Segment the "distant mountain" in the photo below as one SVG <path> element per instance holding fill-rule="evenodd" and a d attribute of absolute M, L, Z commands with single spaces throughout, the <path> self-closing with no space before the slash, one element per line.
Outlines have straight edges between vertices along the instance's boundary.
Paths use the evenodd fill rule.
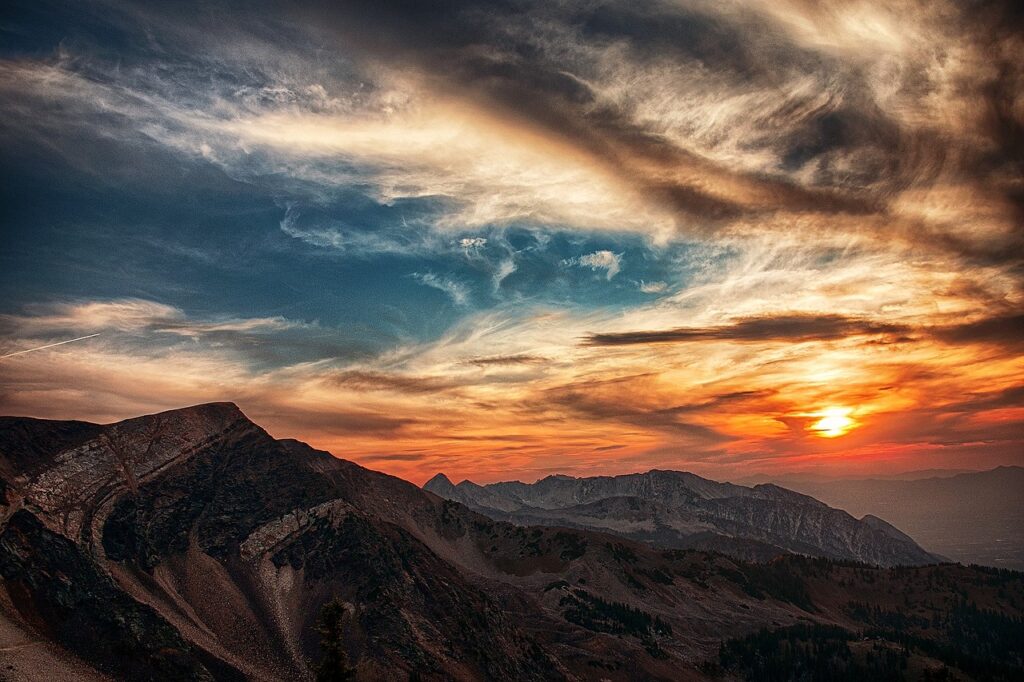
<path fill-rule="evenodd" d="M 231 404 L 217 403 L 141 417 L 109 425 L 0 417 L 0 679 L 16 681 L 91 680 L 311 680 L 322 664 L 336 675 L 345 668 L 359 680 L 665 680 L 750 677 L 749 662 L 784 660 L 796 640 L 817 642 L 799 649 L 808 666 L 853 680 L 883 669 L 894 680 L 905 671 L 981 671 L 989 679 L 1014 679 L 1024 666 L 1019 624 L 1024 616 L 1024 574 L 950 565 L 890 569 L 792 556 L 751 564 L 711 552 L 656 549 L 610 534 L 581 530 L 520 526 L 499 522 L 394 477 L 374 472 L 291 440 L 275 440 Z M 683 497 L 713 501 L 717 484 L 694 479 Z M 755 503 L 800 496 L 768 486 L 742 499 Z M 906 542 L 882 521 L 864 522 L 896 543 Z M 577 501 L 629 508 L 630 496 Z M 728 504 L 729 513 L 743 519 L 748 507 Z M 873 648 L 865 648 L 861 631 L 871 628 Z"/>
<path fill-rule="evenodd" d="M 712 549 L 748 560 L 766 560 L 785 552 L 858 561 L 886 566 L 934 563 L 942 559 L 922 549 L 907 535 L 878 518 L 858 520 L 811 497 L 769 483 L 750 487 L 717 482 L 684 472 L 654 470 L 643 474 L 581 478 L 557 475 L 533 483 L 505 482 L 481 486 L 467 480 L 455 485 L 440 473 L 423 487 L 447 499 L 456 500 L 492 518 L 523 525 L 547 525 L 600 530 L 668 549 Z"/>
<path fill-rule="evenodd" d="M 772 483 L 795 490 L 799 484 L 810 484 L 840 482 L 846 480 L 863 480 L 856 477 L 839 477 L 826 475 L 818 473 L 795 473 L 775 475 L 761 473 L 734 479 L 730 482 L 749 486 L 765 483 Z M 880 474 L 873 476 L 871 480 L 916 480 L 930 478 L 943 478 L 950 477 L 965 473 L 977 473 L 975 469 L 934 469 L 913 470 L 890 474 Z"/>
<path fill-rule="evenodd" d="M 1024 570 L 1024 467 L 1005 466 L 988 471 L 912 480 L 849 480 L 822 482 L 789 483 L 793 488 L 855 515 L 874 514 L 886 519 L 908 533 L 929 550 L 962 562 Z"/>

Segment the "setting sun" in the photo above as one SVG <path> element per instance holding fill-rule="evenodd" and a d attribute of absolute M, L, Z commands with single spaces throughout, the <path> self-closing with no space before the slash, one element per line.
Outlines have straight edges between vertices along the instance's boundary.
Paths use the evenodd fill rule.
<path fill-rule="evenodd" d="M 853 411 L 849 408 L 833 407 L 824 410 L 817 414 L 822 417 L 810 427 L 814 431 L 820 436 L 830 438 L 834 438 L 843 435 L 855 427 L 856 422 L 848 416 Z"/>

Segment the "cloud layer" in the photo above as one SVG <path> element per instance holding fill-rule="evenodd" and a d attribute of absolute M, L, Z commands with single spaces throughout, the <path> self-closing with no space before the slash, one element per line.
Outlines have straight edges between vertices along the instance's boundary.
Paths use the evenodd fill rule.
<path fill-rule="evenodd" d="M 1011 3 L 864 2 L 494 2 L 203 3 L 186 11 L 121 1 L 13 7 L 0 49 L 0 100 L 5 250 L 0 255 L 0 355 L 98 333 L 79 342 L 0 359 L 0 412 L 106 420 L 191 402 L 231 399 L 274 430 L 418 481 L 439 469 L 476 480 L 673 467 L 722 476 L 779 468 L 843 472 L 1021 463 L 1024 371 L 1024 22 Z M 846 411 L 857 427 L 838 439 L 820 439 L 811 426 L 828 409 Z"/>

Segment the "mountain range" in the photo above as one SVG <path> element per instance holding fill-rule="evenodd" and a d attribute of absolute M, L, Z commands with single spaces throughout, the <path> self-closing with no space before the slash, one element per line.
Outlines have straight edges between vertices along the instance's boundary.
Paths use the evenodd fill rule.
<path fill-rule="evenodd" d="M 1015 679 L 1024 668 L 1024 574 L 950 564 L 888 567 L 790 554 L 753 563 L 712 551 L 658 548 L 605 531 L 520 525 L 496 520 L 397 478 L 369 470 L 293 440 L 274 439 L 231 403 L 213 403 L 105 424 L 0 417 L 0 676 L 5 680 L 452 680 L 673 680 L 751 677 L 777 660 L 849 679 L 862 679 L 884 668 L 898 677 L 951 670 L 965 678 Z M 768 486 L 724 506 L 750 527 L 747 505 L 768 504 L 780 514 L 795 504 L 794 493 Z M 710 500 L 715 484 L 694 479 L 679 499 Z M 891 552 L 917 552 L 912 543 L 881 526 Z M 804 520 L 836 513 L 807 498 Z"/>
<path fill-rule="evenodd" d="M 532 484 L 505 482 L 481 486 L 467 480 L 455 485 L 441 473 L 426 483 L 424 488 L 445 498 L 458 501 L 491 518 L 517 524 L 585 528 L 614 534 L 668 549 L 709 549 L 750 560 L 768 560 L 785 552 L 887 565 L 935 563 L 943 559 L 920 548 L 908 535 L 878 517 L 868 515 L 859 520 L 810 497 L 768 483 L 749 487 L 713 481 L 685 472 L 652 470 L 648 473 L 578 478 L 562 475 L 550 476 Z"/>
<path fill-rule="evenodd" d="M 1004 466 L 986 471 L 923 476 L 914 480 L 884 480 L 874 479 L 827 481 L 787 481 L 788 486 L 856 515 L 873 514 L 883 517 L 911 535 L 927 549 L 961 562 L 1024 570 L 1024 488 L 1024 468 L 1017 466 Z"/>

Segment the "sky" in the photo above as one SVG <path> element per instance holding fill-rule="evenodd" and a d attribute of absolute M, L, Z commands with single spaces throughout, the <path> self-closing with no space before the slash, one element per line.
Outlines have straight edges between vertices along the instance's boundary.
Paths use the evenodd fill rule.
<path fill-rule="evenodd" d="M 979 469 L 1024 462 L 1024 14 L 1011 3 L 858 0 L 502 1 L 271 3 L 15 2 L 0 9 L 0 413 L 103 422 L 204 402 L 231 400 L 275 436 L 297 438 L 342 457 L 420 483 L 438 472 L 482 482 L 679 468 L 721 480 L 781 472 L 847 476 L 941 468 Z"/>

